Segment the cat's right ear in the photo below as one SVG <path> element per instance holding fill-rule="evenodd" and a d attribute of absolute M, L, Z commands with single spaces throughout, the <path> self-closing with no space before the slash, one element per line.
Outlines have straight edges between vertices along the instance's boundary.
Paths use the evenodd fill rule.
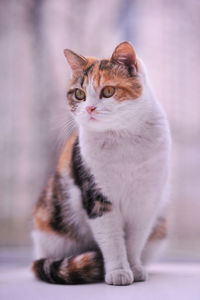
<path fill-rule="evenodd" d="M 134 73 L 136 72 L 138 68 L 137 64 L 136 53 L 133 47 L 129 42 L 125 41 L 124 41 L 117 46 L 114 51 L 111 58 L 111 61 L 121 64 L 123 64 L 127 66 L 132 68 L 132 72 Z"/>
<path fill-rule="evenodd" d="M 79 55 L 72 51 L 68 49 L 65 49 L 64 52 L 64 54 L 72 70 L 72 71 L 76 72 L 77 71 L 82 71 L 83 69 L 87 64 L 87 59 L 83 56 Z"/>

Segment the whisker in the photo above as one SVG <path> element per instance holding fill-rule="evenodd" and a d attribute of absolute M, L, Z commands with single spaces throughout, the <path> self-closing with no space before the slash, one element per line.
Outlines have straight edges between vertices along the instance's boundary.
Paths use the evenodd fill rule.
<path fill-rule="evenodd" d="M 57 133 L 57 135 L 55 137 L 55 148 L 57 152 L 61 150 L 63 148 L 69 137 L 70 136 L 74 133 L 75 129 L 75 127 L 71 126 L 73 127 L 68 127 Z"/>
<path fill-rule="evenodd" d="M 60 119 L 53 118 L 55 119 L 55 120 L 51 127 L 52 127 L 51 130 L 55 132 L 56 130 L 56 135 L 54 132 L 55 144 L 54 142 L 55 146 L 56 152 L 60 151 L 63 147 L 69 137 L 70 136 L 75 132 L 76 126 L 76 125 L 73 119 L 69 118 L 67 120 L 67 116 L 63 117 L 62 114 Z"/>

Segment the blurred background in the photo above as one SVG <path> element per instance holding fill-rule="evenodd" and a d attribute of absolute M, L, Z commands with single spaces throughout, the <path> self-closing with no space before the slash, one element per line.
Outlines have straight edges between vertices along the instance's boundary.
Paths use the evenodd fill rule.
<path fill-rule="evenodd" d="M 171 204 L 169 212 L 169 246 L 165 258 L 171 260 L 200 261 L 200 84 L 199 80 L 200 56 L 200 41 L 199 37 L 200 19 L 200 1 L 196 0 L 156 0 L 103 0 L 99 1 L 89 0 L 22 0 L 14 1 L 0 0 L 0 113 L 0 242 L 1 252 L 4 258 L 10 253 L 27 253 L 24 249 L 31 247 L 32 210 L 35 202 L 55 167 L 57 159 L 63 145 L 71 131 L 66 126 L 69 115 L 66 104 L 66 84 L 70 74 L 63 53 L 63 48 L 69 48 L 81 54 L 103 57 L 109 57 L 117 44 L 124 40 L 132 42 L 138 54 L 145 62 L 156 93 L 168 116 L 173 140 L 171 172 Z"/>

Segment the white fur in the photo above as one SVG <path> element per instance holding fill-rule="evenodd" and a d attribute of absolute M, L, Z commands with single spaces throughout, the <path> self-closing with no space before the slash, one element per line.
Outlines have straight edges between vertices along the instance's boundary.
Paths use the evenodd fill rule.
<path fill-rule="evenodd" d="M 32 237 L 34 244 L 34 255 L 35 259 L 45 258 L 47 257 L 51 258 L 60 259 L 74 255 L 78 255 L 91 249 L 96 249 L 96 243 L 92 237 L 90 228 L 87 227 L 88 231 L 85 231 L 84 235 L 80 235 L 80 239 L 79 241 L 65 237 L 55 233 L 51 232 L 43 232 L 35 229 L 32 233 Z"/>
<path fill-rule="evenodd" d="M 113 98 L 96 101 L 99 95 L 95 95 L 90 85 L 86 100 L 75 117 L 80 127 L 80 141 L 81 153 L 102 191 L 112 203 L 112 212 L 104 215 L 89 222 L 95 238 L 101 249 L 104 256 L 107 282 L 116 284 L 116 278 L 122 281 L 123 276 L 118 276 L 114 271 L 119 270 L 121 275 L 121 270 L 125 271 L 125 282 L 134 280 L 128 274 L 132 268 L 135 280 L 145 280 L 147 276 L 141 265 L 141 254 L 156 218 L 166 201 L 165 195 L 167 187 L 168 163 L 170 140 L 168 125 L 163 111 L 154 96 L 143 64 L 140 59 L 139 72 L 140 79 L 143 83 L 143 92 L 141 97 L 135 100 L 129 100 L 119 103 Z M 93 114 L 97 121 L 91 120 L 84 108 L 88 105 L 96 105 L 98 114 Z"/>
<path fill-rule="evenodd" d="M 33 241 L 35 246 L 34 251 L 35 249 L 34 257 L 37 259 L 48 257 L 57 259 L 62 258 L 66 256 L 70 253 L 71 253 L 77 249 L 77 244 L 72 239 L 72 241 L 65 239 L 62 237 L 56 234 L 48 232 L 42 232 L 38 230 L 34 230 L 32 234 Z"/>

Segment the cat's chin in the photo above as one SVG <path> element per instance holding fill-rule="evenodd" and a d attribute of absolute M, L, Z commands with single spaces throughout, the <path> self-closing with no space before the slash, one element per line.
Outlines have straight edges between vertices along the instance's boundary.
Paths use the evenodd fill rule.
<path fill-rule="evenodd" d="M 96 119 L 92 117 L 90 119 L 82 121 L 77 122 L 79 127 L 80 128 L 84 130 L 90 131 L 93 132 L 105 132 L 112 129 L 107 123 L 100 120 Z"/>
<path fill-rule="evenodd" d="M 98 123 L 98 121 L 95 117 L 91 116 L 90 115 L 89 121 L 97 121 Z"/>

